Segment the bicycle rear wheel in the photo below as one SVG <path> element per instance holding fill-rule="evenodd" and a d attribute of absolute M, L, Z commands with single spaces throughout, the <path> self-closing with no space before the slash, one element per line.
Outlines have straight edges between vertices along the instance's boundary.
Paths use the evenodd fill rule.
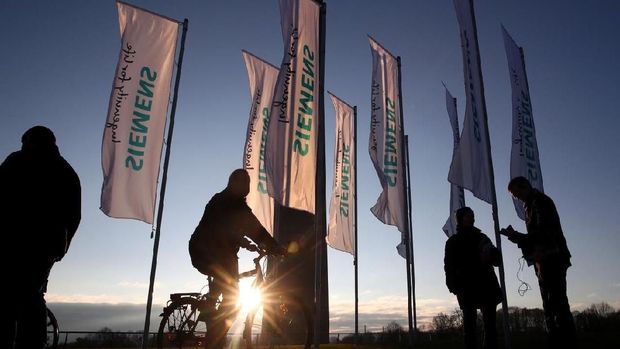
<path fill-rule="evenodd" d="M 184 297 L 170 303 L 164 310 L 158 331 L 157 338 L 157 349 L 171 348 L 204 347 L 206 331 L 206 324 L 202 319 L 198 320 L 200 299 L 188 297 Z"/>
<path fill-rule="evenodd" d="M 47 318 L 47 337 L 46 348 L 51 349 L 56 349 L 58 345 L 59 337 L 59 328 L 58 323 L 54 315 L 48 307 L 46 310 Z"/>

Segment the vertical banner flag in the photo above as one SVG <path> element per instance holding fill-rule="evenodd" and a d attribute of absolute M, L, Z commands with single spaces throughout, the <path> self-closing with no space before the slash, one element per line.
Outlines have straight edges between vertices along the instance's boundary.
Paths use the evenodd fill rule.
<path fill-rule="evenodd" d="M 371 103 L 371 118 L 369 142 L 369 153 L 383 190 L 375 204 L 370 211 L 383 223 L 396 226 L 402 234 L 407 234 L 405 180 L 404 166 L 401 146 L 402 142 L 402 127 L 401 123 L 398 78 L 398 66 L 397 59 L 374 40 L 369 37 L 373 61 L 372 70 Z M 402 251 L 406 251 L 403 245 Z"/>
<path fill-rule="evenodd" d="M 267 139 L 267 134 L 270 121 L 271 106 L 274 89 L 278 74 L 278 68 L 244 50 L 243 54 L 249 81 L 251 99 L 252 98 L 243 159 L 243 168 L 250 174 L 250 191 L 246 198 L 247 203 L 263 226 L 273 235 L 273 199 L 268 195 L 267 188 L 265 162 L 265 150 Z"/>
<path fill-rule="evenodd" d="M 117 218 L 131 218 L 153 224 L 157 185 L 169 99 L 179 23 L 175 21 L 123 3 L 117 2 L 121 36 L 121 48 L 112 87 L 108 112 L 103 135 L 102 152 L 103 183 L 101 197 L 101 209 L 106 215 Z"/>
<path fill-rule="evenodd" d="M 459 146 L 456 151 L 449 171 L 448 180 L 453 184 L 458 185 L 471 191 L 474 196 L 492 205 L 492 193 L 491 172 L 489 159 L 490 151 L 487 135 L 487 123 L 486 108 L 484 102 L 483 86 L 479 50 L 471 0 L 454 0 L 455 7 L 459 24 L 463 59 L 465 89 L 466 95 L 466 108 L 462 133 Z"/>
<path fill-rule="evenodd" d="M 457 185 L 451 183 L 450 198 L 450 215 L 442 229 L 448 237 L 456 234 L 456 221 L 455 212 L 456 210 L 465 206 L 465 202 L 464 189 Z M 445 89 L 446 95 L 446 105 L 450 123 L 452 127 L 453 135 L 453 160 L 460 141 L 459 127 L 456 100 L 450 93 L 447 88 Z M 460 164 L 455 164 L 455 166 L 460 166 Z"/>
<path fill-rule="evenodd" d="M 320 5 L 312 0 L 280 0 L 281 25 L 284 43 L 284 54 L 277 81 L 272 105 L 266 151 L 267 182 L 269 195 L 284 206 L 315 213 L 315 194 L 319 100 L 319 82 L 320 72 L 319 51 Z"/>
<path fill-rule="evenodd" d="M 330 94 L 334 106 L 336 118 L 336 135 L 334 155 L 334 176 L 332 193 L 330 205 L 328 229 L 326 240 L 331 247 L 344 252 L 354 254 L 355 244 L 354 229 L 355 209 L 357 195 L 355 191 L 355 172 L 356 168 L 354 131 L 353 126 L 354 111 L 352 107 L 337 97 Z"/>
<path fill-rule="evenodd" d="M 522 48 L 518 46 L 503 26 L 502 27 L 503 35 L 509 70 L 512 92 L 512 147 L 511 152 L 510 175 L 511 178 L 522 176 L 528 179 L 533 187 L 543 192 L 543 181 L 534 123 L 528 83 L 525 68 L 524 58 Z M 516 199 L 513 199 L 514 205 L 518 215 L 521 219 L 525 219 L 525 214 L 522 203 Z"/>

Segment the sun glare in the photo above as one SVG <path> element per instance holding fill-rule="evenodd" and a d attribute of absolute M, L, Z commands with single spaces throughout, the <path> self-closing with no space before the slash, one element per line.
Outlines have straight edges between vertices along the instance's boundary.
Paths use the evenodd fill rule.
<path fill-rule="evenodd" d="M 261 300 L 261 294 L 260 290 L 253 288 L 251 279 L 242 279 L 239 286 L 240 287 L 239 298 L 237 304 L 240 310 L 239 313 L 239 317 L 245 318 L 249 311 L 256 308 L 260 306 Z"/>

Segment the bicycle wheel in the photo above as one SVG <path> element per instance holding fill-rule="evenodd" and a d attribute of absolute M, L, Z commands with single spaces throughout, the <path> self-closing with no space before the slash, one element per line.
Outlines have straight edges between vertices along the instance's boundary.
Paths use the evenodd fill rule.
<path fill-rule="evenodd" d="M 58 345 L 59 337 L 59 328 L 58 323 L 54 315 L 48 307 L 46 310 L 47 316 L 47 337 L 46 348 L 51 349 L 56 349 Z"/>
<path fill-rule="evenodd" d="M 204 347 L 206 331 L 206 323 L 202 320 L 198 320 L 199 312 L 199 306 L 200 300 L 195 298 L 185 297 L 174 301 L 164 308 L 157 336 L 157 345 L 158 349 L 170 347 L 176 348 L 197 347 Z"/>
<path fill-rule="evenodd" d="M 267 327 L 261 330 L 262 334 L 267 335 L 268 338 L 264 338 L 263 343 L 271 345 L 284 345 L 299 344 L 304 345 L 306 349 L 311 347 L 313 334 L 312 319 L 311 314 L 300 299 L 292 294 L 278 296 L 274 303 L 265 305 L 263 319 L 263 326 Z"/>

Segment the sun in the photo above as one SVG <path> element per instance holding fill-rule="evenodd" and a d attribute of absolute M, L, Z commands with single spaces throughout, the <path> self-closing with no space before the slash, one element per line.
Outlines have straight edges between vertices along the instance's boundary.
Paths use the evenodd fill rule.
<path fill-rule="evenodd" d="M 252 279 L 241 279 L 239 286 L 239 295 L 237 305 L 239 308 L 239 317 L 245 318 L 248 312 L 259 307 L 262 300 L 262 296 L 260 290 L 252 287 Z"/>

